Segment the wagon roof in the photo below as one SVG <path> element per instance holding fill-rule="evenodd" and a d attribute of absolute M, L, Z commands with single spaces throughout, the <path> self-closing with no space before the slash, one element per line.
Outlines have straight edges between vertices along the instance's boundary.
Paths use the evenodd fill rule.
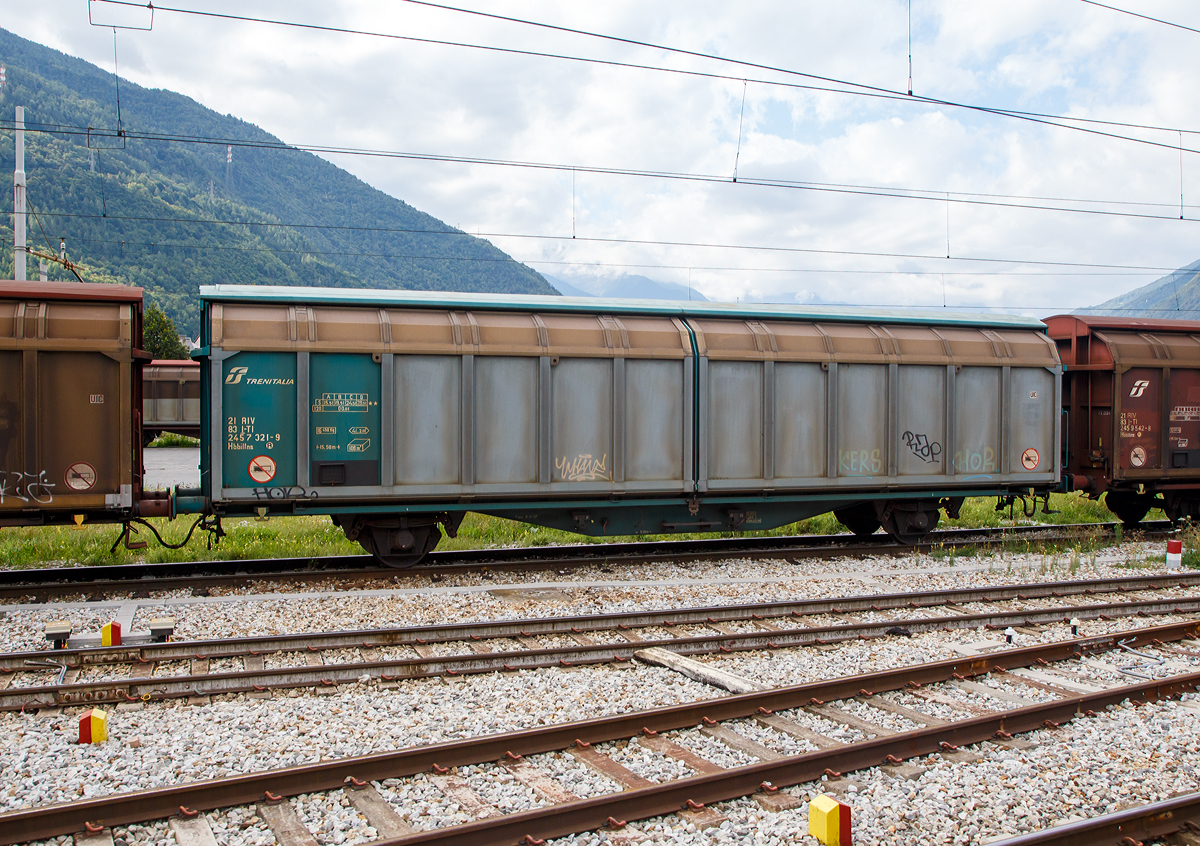
<path fill-rule="evenodd" d="M 1094 329 L 1123 330 L 1134 332 L 1178 332 L 1193 333 L 1200 332 L 1200 320 L 1150 319 L 1127 316 L 1079 314 L 1063 314 L 1044 318 L 1052 334 L 1067 336 L 1071 334 L 1084 335 Z"/>
<path fill-rule="evenodd" d="M 844 306 L 795 306 L 780 304 L 736 304 L 630 299 L 586 298 L 500 294 L 275 286 L 216 285 L 199 287 L 201 299 L 216 302 L 303 303 L 308 304 L 472 310 L 526 311 L 685 316 L 885 323 L 1031 329 L 1044 332 L 1047 327 L 1036 318 L 1007 314 L 967 314 L 955 312 Z"/>
<path fill-rule="evenodd" d="M 76 300 L 123 301 L 141 302 L 143 298 L 143 288 L 111 284 L 52 281 L 36 281 L 0 280 L 0 299 L 58 300 Z"/>

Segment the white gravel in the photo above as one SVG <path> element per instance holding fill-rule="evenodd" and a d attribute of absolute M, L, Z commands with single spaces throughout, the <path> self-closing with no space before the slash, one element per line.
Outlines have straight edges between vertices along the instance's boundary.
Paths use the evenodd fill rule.
<path fill-rule="evenodd" d="M 442 679 L 344 685 L 326 697 L 299 689 L 256 700 L 239 694 L 192 706 L 178 700 L 110 711 L 110 742 L 89 746 L 75 744 L 77 709 L 35 714 L 0 713 L 0 810 L 187 782 L 727 695 L 658 667 L 553 669 Z M 914 558 L 802 563 L 744 561 L 621 568 L 616 574 L 590 569 L 590 578 L 648 582 L 588 587 L 589 569 L 559 575 L 555 590 L 512 599 L 483 592 L 257 598 L 169 605 L 144 600 L 137 619 L 172 614 L 180 637 L 214 637 L 737 603 L 1159 572 L 1160 564 L 1137 565 L 1162 546 L 1128 544 L 1071 568 L 1071 556 L 1007 555 L 957 559 Z M 1199 787 L 1200 714 L 1176 703 L 1117 708 L 1035 736 L 1037 748 L 1016 752 L 987 743 L 974 747 L 985 759 L 977 764 L 954 764 L 934 755 L 919 762 L 927 771 L 912 782 L 873 769 L 854 774 L 855 843 L 977 843 L 1075 815 L 1089 815 Z M 959 630 L 804 648 L 710 656 L 700 659 L 771 686 L 793 684 L 944 658 L 999 633 Z M 705 833 L 675 815 L 635 824 L 656 843 L 809 844 L 805 808 L 771 815 L 747 799 L 716 805 L 730 820 Z M 375 832 L 339 790 L 291 800 L 321 845 L 348 846 L 371 839 Z M 425 829 L 465 820 L 467 816 L 423 775 L 380 782 L 375 786 L 414 828 Z M 537 806 L 544 800 L 500 766 L 484 763 L 458 772 L 477 793 L 510 813 Z M 528 757 L 581 799 L 615 791 L 618 786 L 563 752 Z M 275 839 L 251 807 L 206 813 L 221 846 L 270 846 Z M 596 746 L 651 781 L 694 775 L 690 768 L 635 741 Z M 4 649 L 42 648 L 41 625 L 69 614 L 9 608 Z M 663 736 L 722 766 L 746 765 L 754 760 L 692 728 Z M 812 751 L 811 745 L 747 719 L 729 725 L 744 736 L 787 755 Z M 126 846 L 175 846 L 166 822 L 115 830 Z M 780 715 L 849 743 L 867 735 L 795 709 Z M 879 696 L 941 719 L 962 719 L 962 711 L 900 691 Z M 852 700 L 838 706 L 894 731 L 910 727 L 904 718 Z M 1084 635 L 1166 623 L 1175 616 L 1084 623 Z M 1046 626 L 1017 638 L 1014 648 L 1071 637 L 1068 626 Z M 998 710 L 1015 705 L 941 684 L 928 689 Z M 1131 681 L 1114 667 L 1143 660 L 1134 656 L 1100 656 L 1115 669 L 1089 668 L 1089 678 Z M 1040 701 L 1052 695 L 1013 681 L 975 680 L 1026 699 Z M 111 609 L 71 608 L 77 630 L 111 620 Z M 704 636 L 707 627 L 662 626 L 663 636 Z M 1141 649 L 1184 667 L 1200 667 L 1200 660 Z M 268 667 L 304 662 L 304 652 L 291 656 L 267 656 Z M 603 832 L 556 840 L 562 844 L 602 843 Z M 496 652 L 520 649 L 515 639 L 486 641 Z M 325 661 L 360 660 L 355 650 L 325 654 Z M 159 675 L 187 673 L 184 661 L 158 667 Z M 409 648 L 385 648 L 380 657 L 417 657 Z M 440 581 L 438 588 L 470 586 L 473 576 Z M 808 799 L 822 788 L 815 783 L 791 789 Z M 812 625 L 816 619 L 775 621 L 775 625 Z M 214 671 L 241 670 L 240 661 L 231 659 Z M 828 615 L 828 625 L 848 623 L 848 615 Z M 1088 602 L 1119 601 L 1115 596 L 1085 598 Z M 666 588 L 652 579 L 683 581 Z"/>

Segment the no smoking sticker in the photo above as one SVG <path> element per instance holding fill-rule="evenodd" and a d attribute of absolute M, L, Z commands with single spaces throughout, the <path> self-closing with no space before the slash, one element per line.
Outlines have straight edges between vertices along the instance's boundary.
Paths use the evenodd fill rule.
<path fill-rule="evenodd" d="M 1024 468 L 1029 471 L 1035 470 L 1038 466 L 1040 462 L 1040 453 L 1034 448 L 1026 448 L 1022 454 L 1021 461 Z"/>
<path fill-rule="evenodd" d="M 264 484 L 270 481 L 274 478 L 277 469 L 276 462 L 268 456 L 256 456 L 249 464 L 248 471 L 251 478 L 256 482 Z"/>
<path fill-rule="evenodd" d="M 1146 461 L 1146 452 L 1144 448 L 1140 446 L 1136 446 L 1131 450 L 1130 457 L 1130 464 L 1134 467 L 1140 467 L 1144 465 Z"/>
<path fill-rule="evenodd" d="M 86 462 L 78 462 L 68 467 L 65 476 L 65 484 L 74 491 L 89 491 L 96 483 L 96 469 Z"/>

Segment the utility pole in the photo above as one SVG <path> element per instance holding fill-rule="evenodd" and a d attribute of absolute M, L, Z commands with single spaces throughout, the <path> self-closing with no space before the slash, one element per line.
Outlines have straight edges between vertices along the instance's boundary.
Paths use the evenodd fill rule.
<path fill-rule="evenodd" d="M 14 184 L 14 279 L 18 281 L 26 281 L 26 177 L 24 169 L 24 107 L 17 106 L 15 112 L 15 161 Z"/>

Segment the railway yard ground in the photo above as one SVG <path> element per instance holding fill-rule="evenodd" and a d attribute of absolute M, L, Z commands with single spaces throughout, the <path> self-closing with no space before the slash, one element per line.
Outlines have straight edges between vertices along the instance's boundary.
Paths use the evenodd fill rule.
<path fill-rule="evenodd" d="M 269 578 L 229 586 L 159 591 L 150 585 L 52 598 L 8 597 L 0 607 L 0 770 L 0 842 L 129 846 L 208 843 L 235 844 L 349 844 L 406 836 L 416 842 L 504 842 L 595 843 L 808 843 L 808 801 L 823 792 L 852 807 L 855 843 L 986 843 L 1200 791 L 1200 699 L 1187 682 L 1171 689 L 1169 680 L 1200 674 L 1200 573 L 1165 570 L 1163 540 L 1130 540 L 1034 552 L 924 553 L 625 564 L 599 563 L 557 570 L 417 572 L 349 584 L 337 573 L 298 585 Z M 52 667 L 44 625 L 67 619 L 82 643 L 116 618 L 135 636 L 163 616 L 176 621 L 172 642 L 139 646 L 136 657 L 79 649 Z M 96 704 L 107 709 L 108 741 L 80 745 L 78 718 Z M 142 809 L 122 818 L 121 796 L 173 787 L 186 793 L 136 802 Z M 56 824 L 19 817 L 61 802 Z M 251 784 L 209 799 L 205 791 L 247 775 Z M 558 807 L 572 812 L 565 821 L 549 819 Z M 741 789 L 721 780 L 743 772 Z"/>

